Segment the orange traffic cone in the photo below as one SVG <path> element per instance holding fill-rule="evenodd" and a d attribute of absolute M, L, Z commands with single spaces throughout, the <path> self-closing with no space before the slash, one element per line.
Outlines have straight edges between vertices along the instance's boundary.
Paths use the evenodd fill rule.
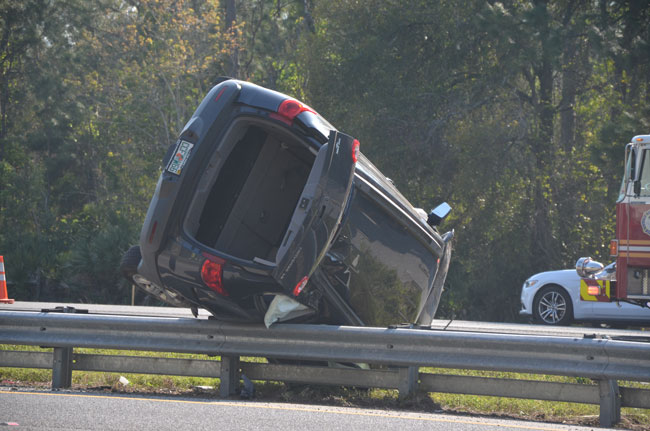
<path fill-rule="evenodd" d="M 6 303 L 10 304 L 14 303 L 14 299 L 9 299 L 8 297 L 5 272 L 3 256 L 0 255 L 0 303 Z"/>

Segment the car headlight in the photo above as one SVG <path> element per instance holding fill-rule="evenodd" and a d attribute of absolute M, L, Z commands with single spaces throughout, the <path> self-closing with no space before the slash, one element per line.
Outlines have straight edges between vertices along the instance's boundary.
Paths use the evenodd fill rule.
<path fill-rule="evenodd" d="M 524 288 L 526 288 L 534 286 L 538 281 L 539 280 L 532 279 L 528 279 L 530 280 L 526 280 L 524 284 Z"/>

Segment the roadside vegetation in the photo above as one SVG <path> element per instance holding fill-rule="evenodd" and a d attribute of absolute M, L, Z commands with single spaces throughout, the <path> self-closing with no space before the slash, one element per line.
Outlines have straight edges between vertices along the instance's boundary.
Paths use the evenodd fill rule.
<path fill-rule="evenodd" d="M 614 232 L 614 205 L 623 168 L 623 146 L 635 134 L 650 133 L 650 3 L 642 0 L 594 1 L 525 0 L 517 1 L 454 0 L 449 2 L 368 0 L 357 2 L 341 0 L 139 0 L 10 0 L 0 4 L 0 249 L 4 257 L 11 299 L 111 303 L 130 303 L 130 289 L 116 271 L 123 252 L 135 242 L 159 172 L 162 156 L 218 76 L 226 75 L 261 84 L 304 100 L 339 128 L 361 140 L 362 150 L 415 205 L 428 209 L 445 200 L 454 208 L 443 229 L 456 229 L 455 251 L 438 317 L 511 322 L 518 317 L 520 284 L 533 273 L 572 266 L 579 255 L 607 260 L 606 247 Z"/>
<path fill-rule="evenodd" d="M 538 421 L 598 426 L 599 407 L 595 405 L 482 396 L 475 396 L 439 393 L 420 393 L 403 400 L 399 399 L 397 390 L 295 384 L 271 382 L 255 382 L 254 400 L 260 401 L 359 407 L 379 409 L 398 409 L 418 411 L 517 418 Z M 95 392 L 132 393 L 155 396 L 174 395 L 207 398 L 219 398 L 219 380 L 212 378 L 72 371 L 72 389 Z M 51 370 L 12 368 L 0 368 L 0 390 L 19 388 L 49 389 L 51 385 Z M 420 373 L 459 375 L 558 382 L 580 384 L 594 384 L 589 379 L 499 372 L 421 368 Z M 120 351 L 93 349 L 75 349 L 75 353 L 120 355 L 212 360 L 219 359 L 202 355 L 156 352 Z M 622 408 L 621 421 L 616 427 L 635 430 L 647 430 L 650 426 L 650 411 L 645 409 Z M 52 350 L 36 347 L 12 345 L 0 345 L 0 350 L 45 351 Z M 620 386 L 650 389 L 648 384 L 633 382 L 619 382 Z M 261 358 L 241 358 L 246 362 L 267 362 Z"/>

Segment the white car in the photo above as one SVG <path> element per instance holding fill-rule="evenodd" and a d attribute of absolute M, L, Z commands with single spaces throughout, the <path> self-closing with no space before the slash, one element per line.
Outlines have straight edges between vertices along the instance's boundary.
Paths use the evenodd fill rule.
<path fill-rule="evenodd" d="M 638 306 L 623 302 L 606 302 L 586 301 L 580 300 L 580 278 L 574 269 L 543 272 L 536 274 L 527 279 L 522 286 L 520 315 L 532 317 L 536 322 L 551 325 L 567 325 L 576 321 L 598 323 L 650 326 L 650 308 Z M 609 278 L 615 276 L 615 265 L 612 263 L 605 268 L 598 278 Z"/>

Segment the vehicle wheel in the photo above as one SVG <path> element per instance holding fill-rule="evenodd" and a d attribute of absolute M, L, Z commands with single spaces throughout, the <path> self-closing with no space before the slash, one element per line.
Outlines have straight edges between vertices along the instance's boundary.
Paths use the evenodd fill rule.
<path fill-rule="evenodd" d="M 125 278 L 147 294 L 170 305 L 178 307 L 191 307 L 192 305 L 181 296 L 171 291 L 159 287 L 151 283 L 136 272 L 141 259 L 140 246 L 131 246 L 123 256 L 120 266 L 120 271 Z"/>
<path fill-rule="evenodd" d="M 558 286 L 549 286 L 542 289 L 535 297 L 533 313 L 537 322 L 549 325 L 569 325 L 573 319 L 573 308 L 570 296 L 565 290 Z"/>
<path fill-rule="evenodd" d="M 133 277 L 137 272 L 137 268 L 140 262 L 141 258 L 140 246 L 131 246 L 123 256 L 122 260 L 119 267 L 122 274 L 128 281 L 133 283 Z"/>

